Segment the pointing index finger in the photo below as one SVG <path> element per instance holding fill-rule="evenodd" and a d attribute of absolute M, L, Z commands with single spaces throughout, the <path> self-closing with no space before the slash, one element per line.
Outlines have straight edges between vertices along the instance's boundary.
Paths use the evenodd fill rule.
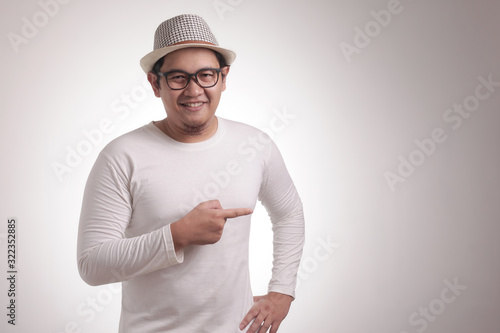
<path fill-rule="evenodd" d="M 223 209 L 222 212 L 222 217 L 225 218 L 235 218 L 241 216 L 248 215 L 253 213 L 253 210 L 249 208 L 237 208 L 235 209 Z"/>

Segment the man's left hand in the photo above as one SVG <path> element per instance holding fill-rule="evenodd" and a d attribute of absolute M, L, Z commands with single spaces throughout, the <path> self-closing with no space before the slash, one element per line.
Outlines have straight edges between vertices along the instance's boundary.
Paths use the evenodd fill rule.
<path fill-rule="evenodd" d="M 270 333 L 276 333 L 281 323 L 288 313 L 293 298 L 291 296 L 275 292 L 271 292 L 264 296 L 258 296 L 254 297 L 254 304 L 253 306 L 242 321 L 240 325 L 240 330 L 243 330 L 253 319 L 254 321 L 247 331 L 249 333 L 266 333 L 271 326 Z"/>

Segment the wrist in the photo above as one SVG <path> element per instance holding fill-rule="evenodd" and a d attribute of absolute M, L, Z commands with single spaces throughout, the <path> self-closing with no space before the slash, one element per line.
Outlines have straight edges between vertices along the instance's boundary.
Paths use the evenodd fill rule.
<path fill-rule="evenodd" d="M 172 223 L 171 223 L 170 227 L 172 235 L 175 251 L 179 251 L 183 249 L 185 247 L 189 245 L 189 243 L 185 236 L 185 232 L 183 230 L 182 219 L 179 220 Z"/>
<path fill-rule="evenodd" d="M 281 300 L 287 300 L 291 303 L 294 299 L 295 298 L 290 295 L 277 292 L 269 292 L 268 294 L 272 299 Z"/>

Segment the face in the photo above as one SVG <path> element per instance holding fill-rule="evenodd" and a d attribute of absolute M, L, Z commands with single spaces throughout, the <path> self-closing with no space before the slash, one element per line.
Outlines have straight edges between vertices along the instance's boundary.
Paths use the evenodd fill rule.
<path fill-rule="evenodd" d="M 161 98 L 167 114 L 166 122 L 169 129 L 176 133 L 187 135 L 198 135 L 212 131 L 217 127 L 216 122 L 214 122 L 216 110 L 220 100 L 221 94 L 225 89 L 225 78 L 221 74 L 227 75 L 230 67 L 224 67 L 219 77 L 218 83 L 213 87 L 207 88 L 203 88 L 197 84 L 192 76 L 187 87 L 181 90 L 173 90 L 169 88 L 164 77 L 160 77 L 160 85 L 158 88 L 156 74 L 148 73 L 148 79 L 152 86 L 156 96 Z M 163 65 L 160 71 L 165 72 L 176 70 L 182 70 L 190 73 L 194 73 L 203 68 L 219 68 L 219 63 L 213 51 L 208 49 L 200 48 L 186 48 L 171 53 L 165 56 Z"/>

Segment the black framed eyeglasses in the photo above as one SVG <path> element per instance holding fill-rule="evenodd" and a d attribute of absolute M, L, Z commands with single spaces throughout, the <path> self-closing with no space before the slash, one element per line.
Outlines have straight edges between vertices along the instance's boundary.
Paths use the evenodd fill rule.
<path fill-rule="evenodd" d="M 171 71 L 162 73 L 163 72 L 158 72 L 157 75 L 165 77 L 168 87 L 173 90 L 179 90 L 183 89 L 187 87 L 190 81 L 191 77 L 194 77 L 195 81 L 200 87 L 205 88 L 209 88 L 215 86 L 218 82 L 221 68 L 203 68 L 194 73 L 190 73 L 180 70 Z"/>

